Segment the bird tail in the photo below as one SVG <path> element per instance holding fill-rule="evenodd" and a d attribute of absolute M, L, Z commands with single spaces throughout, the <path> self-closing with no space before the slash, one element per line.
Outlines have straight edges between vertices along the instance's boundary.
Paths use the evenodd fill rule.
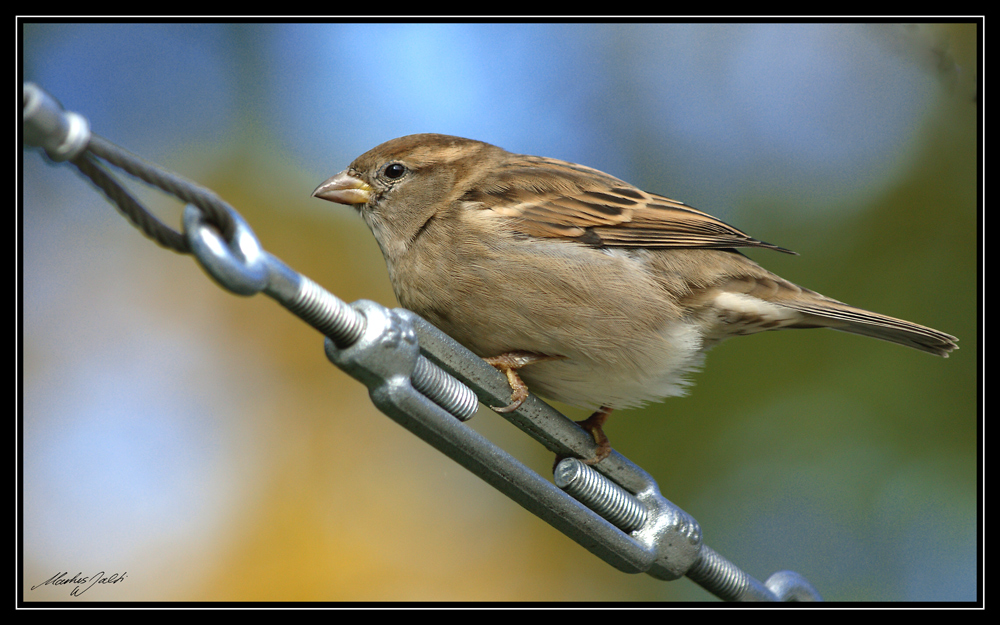
<path fill-rule="evenodd" d="M 943 357 L 948 357 L 948 353 L 958 348 L 956 337 L 925 326 L 861 309 L 829 299 L 824 298 L 815 302 L 781 302 L 781 304 L 806 315 L 805 319 L 791 327 L 827 327 L 846 332 L 875 338 L 899 344 Z"/>

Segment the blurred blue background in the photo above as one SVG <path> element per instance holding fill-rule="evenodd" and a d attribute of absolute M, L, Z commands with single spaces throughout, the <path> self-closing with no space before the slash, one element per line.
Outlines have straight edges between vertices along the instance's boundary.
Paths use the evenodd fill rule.
<path fill-rule="evenodd" d="M 523 152 L 583 163 L 717 215 L 751 235 L 798 251 L 798 258 L 758 250 L 747 253 L 783 277 L 847 302 L 958 335 L 961 349 L 946 360 L 880 342 L 828 331 L 770 333 L 729 342 L 712 352 L 690 395 L 614 416 L 607 429 L 616 448 L 655 475 L 665 495 L 700 520 L 707 543 L 761 580 L 780 569 L 798 570 L 831 601 L 975 600 L 977 593 L 977 63 L 975 25 L 753 24 L 23 24 L 23 75 L 90 120 L 94 132 L 215 190 L 246 217 L 267 249 L 349 302 L 362 297 L 395 306 L 378 248 L 354 212 L 309 197 L 313 188 L 361 153 L 390 138 L 418 132 L 457 134 Z M 615 571 L 370 408 L 364 388 L 325 362 L 321 338 L 264 297 L 240 299 L 215 288 L 192 260 L 162 250 L 138 234 L 71 167 L 51 167 L 33 150 L 23 153 L 23 496 L 24 598 L 69 601 L 68 587 L 35 586 L 57 572 L 128 572 L 124 583 L 88 590 L 83 600 L 351 600 L 636 601 L 713 599 L 688 579 L 667 583 Z M 481 411 L 472 425 L 548 476 L 550 455 L 492 413 Z M 179 206 L 135 182 L 131 187 L 169 223 L 179 225 Z"/>

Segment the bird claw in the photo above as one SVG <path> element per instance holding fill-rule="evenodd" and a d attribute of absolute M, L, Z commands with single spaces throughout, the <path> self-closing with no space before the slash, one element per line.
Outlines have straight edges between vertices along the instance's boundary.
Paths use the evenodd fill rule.
<path fill-rule="evenodd" d="M 505 374 L 512 392 L 510 405 L 500 407 L 491 407 L 495 412 L 502 413 L 512 412 L 520 407 L 528 397 L 529 393 L 527 386 L 517 373 L 517 369 L 538 362 L 565 358 L 561 356 L 552 356 L 524 351 L 513 351 L 492 357 L 484 358 L 485 361 Z"/>
<path fill-rule="evenodd" d="M 498 413 L 509 413 L 519 408 L 529 396 L 528 388 L 518 374 L 517 369 L 537 362 L 566 358 L 562 356 L 554 356 L 524 351 L 512 351 L 493 357 L 483 358 L 487 363 L 504 373 L 512 392 L 510 405 L 490 408 Z M 581 460 L 586 464 L 592 465 L 600 462 L 609 456 L 612 450 L 609 440 L 603 430 L 603 426 L 613 409 L 603 406 L 586 419 L 575 422 L 592 436 L 597 445 L 593 458 Z M 561 458 L 557 456 L 557 463 Z"/>
<path fill-rule="evenodd" d="M 583 459 L 582 463 L 590 465 L 596 464 L 608 457 L 612 450 L 609 439 L 603 431 L 603 426 L 613 409 L 606 407 L 602 407 L 584 420 L 575 423 L 586 431 L 591 434 L 598 446 L 592 459 Z"/>
<path fill-rule="evenodd" d="M 529 395 L 528 389 L 514 368 L 509 368 L 505 370 L 508 383 L 512 389 L 511 402 L 509 405 L 501 407 L 491 407 L 496 413 L 506 413 L 514 411 L 522 405 Z"/>

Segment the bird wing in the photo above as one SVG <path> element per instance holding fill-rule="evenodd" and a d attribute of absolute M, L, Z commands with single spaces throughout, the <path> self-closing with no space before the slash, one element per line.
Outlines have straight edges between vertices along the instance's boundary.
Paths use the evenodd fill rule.
<path fill-rule="evenodd" d="M 726 249 L 744 247 L 762 247 L 793 254 L 790 250 L 756 239 L 715 217 L 678 201 L 644 191 L 612 176 L 591 168 L 554 159 L 525 156 L 493 172 L 486 184 L 478 186 L 478 197 L 468 196 L 462 199 L 482 202 L 495 211 L 516 219 L 514 229 L 524 234 L 540 237 L 573 239 L 596 247 L 700 248 Z"/>

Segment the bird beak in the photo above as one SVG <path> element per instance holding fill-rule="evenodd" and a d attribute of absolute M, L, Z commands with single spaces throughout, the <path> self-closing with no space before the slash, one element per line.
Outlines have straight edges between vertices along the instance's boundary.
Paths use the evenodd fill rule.
<path fill-rule="evenodd" d="M 316 188 L 312 194 L 313 196 L 333 202 L 349 205 L 365 204 L 371 199 L 372 189 L 369 185 L 359 178 L 350 174 L 346 170 L 325 181 Z"/>

